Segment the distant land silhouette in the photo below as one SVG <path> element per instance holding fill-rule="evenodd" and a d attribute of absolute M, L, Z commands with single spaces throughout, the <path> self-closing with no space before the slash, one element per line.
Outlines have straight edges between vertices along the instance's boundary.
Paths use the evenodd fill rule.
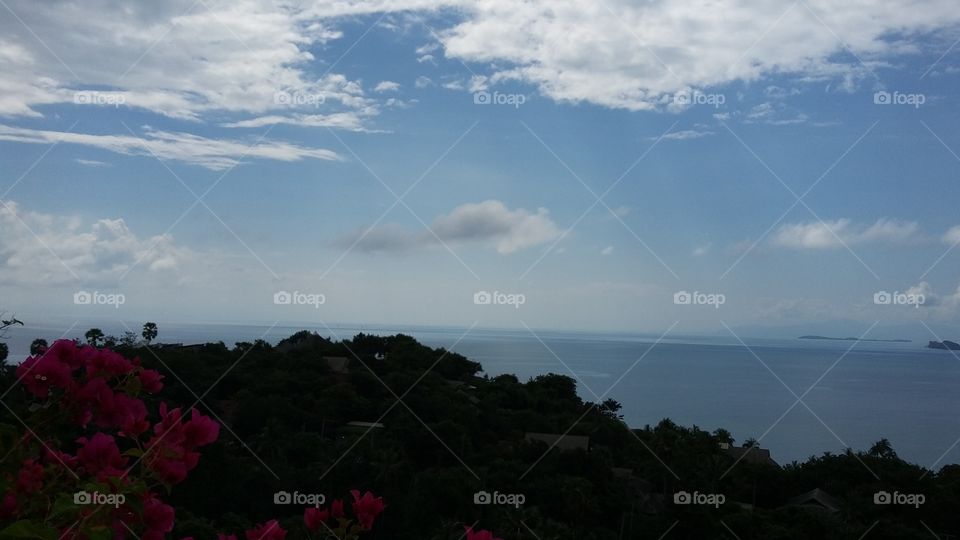
<path fill-rule="evenodd" d="M 949 340 L 945 340 L 941 342 L 937 341 L 929 341 L 928 348 L 946 350 L 960 350 L 960 344 Z"/>
<path fill-rule="evenodd" d="M 824 340 L 851 341 L 878 342 L 894 342 L 901 343 L 912 342 L 912 340 L 906 339 L 865 339 L 854 337 L 849 337 L 843 338 L 814 335 L 805 335 L 798 338 L 799 339 Z"/>

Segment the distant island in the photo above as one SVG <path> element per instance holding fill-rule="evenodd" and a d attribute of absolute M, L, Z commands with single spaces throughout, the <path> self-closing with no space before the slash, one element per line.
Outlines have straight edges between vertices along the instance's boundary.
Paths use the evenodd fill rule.
<path fill-rule="evenodd" d="M 949 340 L 945 340 L 941 342 L 937 341 L 929 341 L 928 348 L 934 349 L 947 350 L 960 350 L 960 344 Z"/>
<path fill-rule="evenodd" d="M 798 338 L 799 339 L 826 340 L 847 341 L 881 342 L 888 342 L 905 343 L 910 342 L 913 340 L 905 339 L 865 339 L 854 337 L 839 338 L 815 335 L 805 335 Z M 934 342 L 931 342 L 931 347 Z"/>

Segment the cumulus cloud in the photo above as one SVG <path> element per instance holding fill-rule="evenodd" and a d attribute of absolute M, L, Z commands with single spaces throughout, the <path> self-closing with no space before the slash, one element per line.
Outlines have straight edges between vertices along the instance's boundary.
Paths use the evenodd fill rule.
<path fill-rule="evenodd" d="M 499 200 L 489 200 L 478 203 L 468 203 L 454 208 L 451 212 L 438 216 L 431 224 L 429 230 L 411 231 L 394 224 L 390 224 L 356 232 L 341 239 L 338 243 L 368 252 L 387 251 L 403 251 L 436 245 L 440 241 L 451 244 L 460 243 L 481 243 L 491 245 L 501 254 L 508 254 L 533 247 L 556 239 L 562 232 L 549 216 L 548 210 L 540 208 L 533 212 L 520 208 L 512 210 Z"/>
<path fill-rule="evenodd" d="M 58 1 L 6 0 L 24 24 L 11 15 L 0 19 L 0 115 L 37 116 L 43 104 L 70 102 L 73 90 L 95 87 L 125 91 L 126 103 L 177 118 L 200 119 L 209 111 L 268 116 L 279 106 L 276 94 L 325 96 L 325 114 L 378 106 L 356 82 L 336 73 L 335 61 L 314 56 L 344 35 L 338 26 L 359 16 L 399 13 L 433 16 L 443 11 L 457 16 L 437 18 L 433 42 L 416 49 L 417 58 L 447 58 L 476 64 L 490 82 L 519 81 L 537 86 L 542 94 L 561 102 L 588 102 L 614 108 L 641 110 L 663 108 L 671 96 L 740 81 L 753 82 L 774 75 L 794 75 L 797 84 L 786 88 L 766 86 L 769 97 L 779 99 L 796 91 L 796 86 L 815 81 L 849 91 L 878 67 L 894 64 L 895 57 L 922 52 L 922 46 L 905 46 L 901 35 L 930 35 L 960 23 L 954 0 L 927 0 L 915 6 L 874 0 L 832 1 L 668 0 L 655 2 L 540 0 L 519 3 L 512 0 L 345 0 L 334 2 L 278 2 L 274 0 L 208 0 L 198 3 L 191 0 L 119 4 L 114 0 Z M 43 45 L 30 32 L 43 36 Z"/>
<path fill-rule="evenodd" d="M 0 238 L 0 280 L 9 284 L 50 285 L 66 283 L 95 282 L 118 278 L 136 266 L 147 272 L 158 273 L 176 270 L 183 260 L 190 257 L 190 252 L 182 247 L 175 245 L 170 235 L 160 235 L 141 239 L 129 229 L 123 219 L 99 219 L 87 227 L 78 219 L 28 211 L 12 200 L 0 201 L 0 220 L 4 233 Z"/>
<path fill-rule="evenodd" d="M 400 84 L 396 82 L 390 81 L 381 81 L 374 87 L 374 91 L 379 93 L 386 92 L 396 91 L 400 89 Z"/>
<path fill-rule="evenodd" d="M 949 229 L 941 238 L 943 242 L 952 245 L 960 243 L 960 224 Z"/>
<path fill-rule="evenodd" d="M 659 139 L 672 140 L 684 140 L 700 138 L 716 134 L 712 131 L 706 130 L 689 129 L 691 130 L 682 130 L 668 133 L 664 135 L 655 137 L 648 137 L 647 140 L 655 140 Z"/>
<path fill-rule="evenodd" d="M 283 161 L 296 161 L 306 158 L 329 160 L 340 159 L 338 154 L 330 150 L 306 148 L 286 143 L 266 141 L 245 142 L 236 140 L 210 139 L 186 133 L 160 131 L 147 127 L 143 138 L 132 135 L 98 135 L 19 128 L 0 124 L 0 141 L 11 141 L 24 143 L 49 144 L 57 142 L 87 146 L 127 155 L 154 155 L 165 160 L 173 160 L 200 166 L 213 170 L 224 170 L 238 164 L 241 159 L 267 159 Z"/>
<path fill-rule="evenodd" d="M 881 219 L 869 226 L 858 225 L 845 218 L 831 221 L 817 221 L 783 225 L 771 236 L 771 244 L 778 247 L 801 249 L 835 249 L 844 245 L 851 246 L 859 244 L 874 244 L 907 243 L 918 239 L 920 234 L 919 224 L 913 222 Z"/>

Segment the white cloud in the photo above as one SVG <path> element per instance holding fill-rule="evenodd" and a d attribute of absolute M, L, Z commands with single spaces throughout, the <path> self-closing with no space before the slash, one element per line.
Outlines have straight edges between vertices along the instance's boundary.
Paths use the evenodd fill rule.
<path fill-rule="evenodd" d="M 390 81 L 381 81 L 374 87 L 374 91 L 379 93 L 396 91 L 400 89 L 400 84 L 396 82 Z"/>
<path fill-rule="evenodd" d="M 548 210 L 540 207 L 535 213 L 524 209 L 511 210 L 499 200 L 488 200 L 478 203 L 469 203 L 456 207 L 449 213 L 437 217 L 430 226 L 430 230 L 409 231 L 397 225 L 391 224 L 376 227 L 368 231 L 359 231 L 340 240 L 340 244 L 349 246 L 355 244 L 358 249 L 365 251 L 405 251 L 410 249 L 435 245 L 438 238 L 446 243 L 465 243 L 476 242 L 492 245 L 500 254 L 509 254 L 555 240 L 562 232 L 550 218 Z"/>
<path fill-rule="evenodd" d="M 943 235 L 942 240 L 945 243 L 952 245 L 960 243 L 960 224 L 951 228 Z"/>
<path fill-rule="evenodd" d="M 241 121 L 222 124 L 223 127 L 236 128 L 257 128 L 277 124 L 285 124 L 306 127 L 314 127 L 335 128 L 353 131 L 373 131 L 365 128 L 362 116 L 354 112 L 343 112 L 324 115 L 296 114 L 291 116 L 271 115 L 259 117 Z"/>
<path fill-rule="evenodd" d="M 162 272 L 176 270 L 183 261 L 191 256 L 189 251 L 174 244 L 171 235 L 160 235 L 149 238 L 140 238 L 129 229 L 123 219 L 101 219 L 86 227 L 77 219 L 25 211 L 16 201 L 0 201 L 0 219 L 4 232 L 0 237 L 0 265 L 3 282 L 15 284 L 48 285 L 67 283 L 96 282 L 118 278 L 135 266 L 147 272 Z"/>
<path fill-rule="evenodd" d="M 93 167 L 107 167 L 111 164 L 104 162 L 95 160 L 83 159 L 78 158 L 74 161 L 82 165 Z"/>
<path fill-rule="evenodd" d="M 614 247 L 612 246 L 607 246 L 601 250 L 601 255 L 608 256 L 606 255 L 611 255 L 614 251 Z"/>
<path fill-rule="evenodd" d="M 914 222 L 881 219 L 868 227 L 856 225 L 848 218 L 829 221 L 815 221 L 806 223 L 786 224 L 780 227 L 771 237 L 771 244 L 780 247 L 803 249 L 832 249 L 841 247 L 845 244 L 849 246 L 872 243 L 878 244 L 905 243 L 919 239 L 920 232 L 919 225 Z"/>
<path fill-rule="evenodd" d="M 700 257 L 705 255 L 710 252 L 711 244 L 704 245 L 695 247 L 693 251 L 692 250 L 692 255 L 696 257 Z"/>
<path fill-rule="evenodd" d="M 682 130 L 668 133 L 664 135 L 655 137 L 648 137 L 647 140 L 656 140 L 661 138 L 665 140 L 685 140 L 701 138 L 707 136 L 714 135 L 715 132 L 707 130 L 698 130 L 692 129 L 690 130 Z"/>
<path fill-rule="evenodd" d="M 267 159 L 283 161 L 298 161 L 305 158 L 328 160 L 340 159 L 336 153 L 329 150 L 306 148 L 286 143 L 263 141 L 244 142 L 235 140 L 209 139 L 186 133 L 160 131 L 147 127 L 143 138 L 132 135 L 97 135 L 18 128 L 0 124 L 0 141 L 12 141 L 24 143 L 49 144 L 57 142 L 90 146 L 126 155 L 146 155 L 198 165 L 213 170 L 224 170 L 238 164 L 243 159 Z"/>
<path fill-rule="evenodd" d="M 428 77 L 424 76 L 418 76 L 414 83 L 416 88 L 421 89 L 434 85 L 433 80 Z"/>

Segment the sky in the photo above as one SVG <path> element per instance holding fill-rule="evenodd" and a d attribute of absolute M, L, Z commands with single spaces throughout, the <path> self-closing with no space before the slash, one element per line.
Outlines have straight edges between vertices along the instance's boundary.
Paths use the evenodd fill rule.
<path fill-rule="evenodd" d="M 960 339 L 960 107 L 960 14 L 953 0 L 882 1 L 772 0 L 655 1 L 193 0 L 155 2 L 0 0 L 0 309 L 26 321 L 83 318 L 137 321 L 270 323 L 279 322 L 437 325 L 640 332 L 864 335 L 869 338 Z"/>

